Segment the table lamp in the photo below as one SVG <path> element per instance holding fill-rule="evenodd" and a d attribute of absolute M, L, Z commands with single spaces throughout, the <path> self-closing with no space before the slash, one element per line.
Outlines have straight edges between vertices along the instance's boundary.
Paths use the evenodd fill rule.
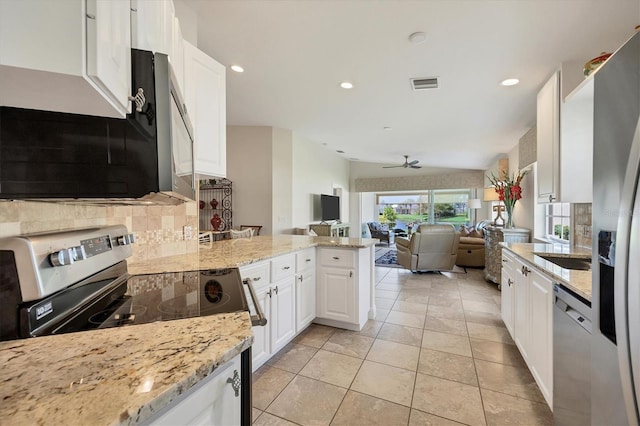
<path fill-rule="evenodd" d="M 495 226 L 504 226 L 504 219 L 502 215 L 502 211 L 506 208 L 501 204 L 498 193 L 496 192 L 494 187 L 488 187 L 484 189 L 483 200 L 492 202 L 494 201 L 498 201 L 498 205 L 493 205 L 493 211 L 496 212 L 496 216 L 494 219 Z"/>
<path fill-rule="evenodd" d="M 473 219 L 473 225 L 475 228 L 477 221 L 477 209 L 481 208 L 481 204 L 482 202 L 483 201 L 478 198 L 473 198 L 475 199 L 469 199 L 468 202 L 468 208 L 473 210 L 474 215 Z"/>

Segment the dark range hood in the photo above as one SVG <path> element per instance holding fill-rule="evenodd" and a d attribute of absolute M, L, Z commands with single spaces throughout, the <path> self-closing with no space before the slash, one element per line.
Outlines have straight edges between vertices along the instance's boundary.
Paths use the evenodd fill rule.
<path fill-rule="evenodd" d="M 98 204 L 162 204 L 175 205 L 194 198 L 192 173 L 183 174 L 182 178 L 176 176 L 173 159 L 170 100 L 173 93 L 170 81 L 170 71 L 165 55 L 154 55 L 149 52 L 133 50 L 132 55 L 134 88 L 143 87 L 147 102 L 141 112 L 134 111 L 124 119 L 119 119 L 4 107 L 0 107 L 0 199 L 50 201 Z"/>

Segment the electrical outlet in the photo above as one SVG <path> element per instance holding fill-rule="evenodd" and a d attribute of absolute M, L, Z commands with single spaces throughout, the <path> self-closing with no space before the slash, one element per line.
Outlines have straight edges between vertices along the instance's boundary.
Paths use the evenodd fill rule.
<path fill-rule="evenodd" d="M 192 227 L 190 226 L 184 226 L 183 229 L 184 239 L 187 240 L 191 240 L 193 235 L 192 234 Z"/>

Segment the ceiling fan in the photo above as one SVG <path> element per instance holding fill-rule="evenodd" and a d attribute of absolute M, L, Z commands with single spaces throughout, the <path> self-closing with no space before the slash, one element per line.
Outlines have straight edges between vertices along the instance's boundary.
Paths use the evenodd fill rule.
<path fill-rule="evenodd" d="M 410 163 L 408 160 L 408 155 L 404 155 L 405 159 L 404 163 L 400 165 L 390 166 L 383 166 L 383 168 L 395 168 L 400 167 L 407 168 L 411 168 L 418 169 L 422 167 L 417 165 L 418 162 L 419 164 L 419 160 L 412 160 Z"/>

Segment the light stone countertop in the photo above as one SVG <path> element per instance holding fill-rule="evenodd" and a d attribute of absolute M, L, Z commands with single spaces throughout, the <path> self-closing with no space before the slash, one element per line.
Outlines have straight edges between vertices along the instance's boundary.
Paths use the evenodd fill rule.
<path fill-rule="evenodd" d="M 132 326 L 0 342 L 0 424 L 22 425 L 43 424 L 88 425 L 119 424 L 125 425 L 136 424 L 154 414 L 222 365 L 250 347 L 253 342 L 249 313 L 243 312 L 152 323 Z M 137 274 L 237 267 L 314 246 L 352 248 L 374 247 L 378 239 L 343 238 L 278 235 L 219 241 L 207 246 L 201 244 L 198 254 L 168 257 L 129 265 L 129 273 Z"/>
<path fill-rule="evenodd" d="M 374 246 L 379 240 L 375 239 L 326 237 L 297 235 L 276 235 L 272 236 L 257 236 L 249 238 L 229 239 L 218 241 L 208 244 L 200 244 L 198 255 L 191 254 L 167 257 L 128 265 L 129 274 L 142 274 L 164 272 L 174 272 L 192 270 L 238 267 L 311 247 L 364 248 Z"/>
<path fill-rule="evenodd" d="M 0 342 L 0 424 L 21 425 L 47 424 L 88 425 L 136 424 L 157 412 L 223 364 L 234 358 L 254 342 L 248 313 L 241 312 L 99 330 Z"/>
<path fill-rule="evenodd" d="M 501 243 L 504 248 L 531 264 L 544 273 L 559 281 L 569 289 L 589 301 L 591 301 L 592 287 L 592 277 L 591 270 L 587 271 L 583 270 L 570 270 L 561 267 L 536 255 L 537 253 L 544 254 L 546 253 L 553 254 L 557 257 L 567 257 L 587 259 L 591 259 L 591 250 L 583 248 L 560 244 L 524 243 Z"/>

